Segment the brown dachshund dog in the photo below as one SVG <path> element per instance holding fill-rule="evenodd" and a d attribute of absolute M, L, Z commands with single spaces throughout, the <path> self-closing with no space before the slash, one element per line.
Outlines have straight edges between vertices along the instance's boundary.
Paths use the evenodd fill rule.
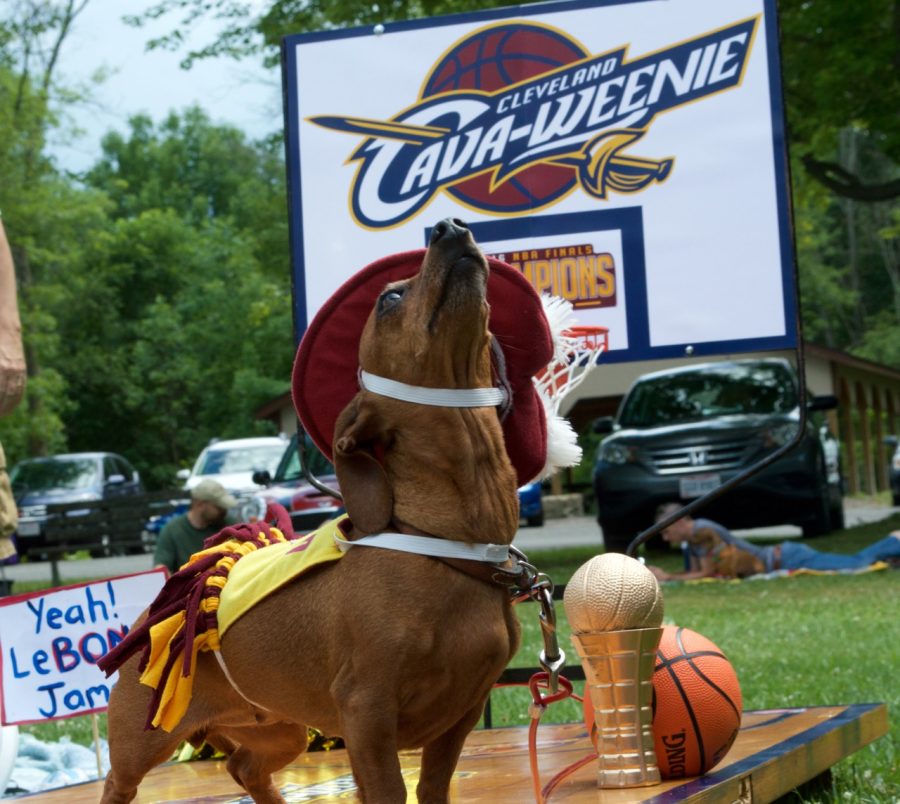
<path fill-rule="evenodd" d="M 345 739 L 361 801 L 391 804 L 407 801 L 397 751 L 422 747 L 418 802 L 444 804 L 464 740 L 480 718 L 489 690 L 518 648 L 519 630 L 507 589 L 475 577 L 432 557 L 356 546 L 341 559 L 275 591 L 231 626 L 222 639 L 221 655 L 235 685 L 259 706 L 253 706 L 228 682 L 211 652 L 198 655 L 193 695 L 185 717 L 173 732 L 143 729 L 150 691 L 138 682 L 137 656 L 123 666 L 109 703 L 110 769 L 102 802 L 129 802 L 147 771 L 170 756 L 180 740 L 205 740 L 228 753 L 227 771 L 258 802 L 283 802 L 271 777 L 307 747 L 307 724 Z M 455 408 L 415 405 L 362 390 L 340 414 L 333 441 L 336 470 L 354 529 L 351 539 L 388 530 L 474 543 L 511 544 L 518 526 L 517 474 L 507 453 L 496 407 Z M 384 290 L 367 320 L 359 349 L 360 365 L 368 372 L 413 385 L 437 388 L 476 388 L 493 386 L 489 308 L 485 297 L 490 269 L 466 227 L 455 220 L 437 224 L 419 273 Z"/>

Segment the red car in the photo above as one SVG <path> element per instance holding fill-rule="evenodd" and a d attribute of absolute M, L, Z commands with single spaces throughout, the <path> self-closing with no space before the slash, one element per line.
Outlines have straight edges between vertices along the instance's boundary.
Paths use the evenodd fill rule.
<path fill-rule="evenodd" d="M 264 487 L 255 496 L 278 502 L 288 510 L 296 533 L 304 533 L 312 530 L 322 522 L 344 512 L 342 500 L 311 484 L 302 471 L 296 433 L 291 439 L 273 477 L 266 471 L 256 472 L 253 477 L 254 482 Z M 312 443 L 309 438 L 305 437 L 306 460 L 311 473 L 324 487 L 340 492 L 333 466 Z"/>

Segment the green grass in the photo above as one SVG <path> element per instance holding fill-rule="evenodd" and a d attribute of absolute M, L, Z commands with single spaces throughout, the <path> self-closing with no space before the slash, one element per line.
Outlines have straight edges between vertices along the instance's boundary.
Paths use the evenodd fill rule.
<path fill-rule="evenodd" d="M 810 804 L 845 802 L 865 804 L 896 804 L 900 799 L 900 702 L 900 571 L 884 571 L 855 576 L 810 576 L 764 581 L 720 582 L 664 585 L 666 621 L 696 630 L 714 641 L 728 656 L 738 673 L 746 709 L 879 702 L 887 703 L 891 722 L 890 733 L 835 766 L 833 788 L 803 799 Z M 900 527 L 900 515 L 889 520 L 836 533 L 813 541 L 817 549 L 851 553 Z M 530 553 L 529 560 L 559 584 L 566 583 L 576 568 L 595 554 L 589 547 Z M 530 696 L 525 689 L 497 690 L 492 697 L 494 726 L 528 724 Z M 516 607 L 523 627 L 523 642 L 512 666 L 536 667 L 542 643 L 537 606 L 530 603 Z M 71 718 L 22 728 L 47 742 L 68 735 L 75 743 L 92 744 L 90 718 Z M 581 705 L 571 700 L 550 706 L 542 722 L 581 721 Z M 670 570 L 680 569 L 681 557 L 677 551 L 648 551 L 647 560 Z M 556 604 L 560 644 L 572 662 L 576 661 L 562 604 Z M 106 735 L 105 715 L 100 716 L 101 735 Z"/>

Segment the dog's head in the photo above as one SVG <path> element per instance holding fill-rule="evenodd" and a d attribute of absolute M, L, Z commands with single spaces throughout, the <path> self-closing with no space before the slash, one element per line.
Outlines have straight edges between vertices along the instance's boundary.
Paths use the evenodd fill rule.
<path fill-rule="evenodd" d="M 458 221 L 443 221 L 435 226 L 429 248 L 390 255 L 371 263 L 353 275 L 327 299 L 308 326 L 297 353 L 292 378 L 292 394 L 299 417 L 315 444 L 336 466 L 347 506 L 358 529 L 374 533 L 393 519 L 477 542 L 474 520 L 484 512 L 482 533 L 494 525 L 503 532 L 517 524 L 515 488 L 543 472 L 548 454 L 547 415 L 532 378 L 553 359 L 554 344 L 541 299 L 520 271 L 494 258 L 483 258 L 466 227 Z M 413 403 L 392 396 L 385 384 L 417 388 Z M 460 528 L 459 520 L 436 522 L 448 510 L 472 519 L 471 528 Z M 356 501 L 380 499 L 376 515 L 359 514 Z M 454 407 L 461 393 L 467 404 L 477 397 L 477 408 Z M 453 404 L 433 400 L 447 396 L 433 389 L 452 389 Z M 496 499 L 504 511 L 486 510 Z M 419 517 L 423 504 L 431 508 Z"/>
<path fill-rule="evenodd" d="M 362 334 L 359 351 L 360 367 L 367 373 L 412 386 L 443 389 L 486 388 L 492 384 L 490 334 L 488 330 L 489 309 L 487 304 L 488 264 L 463 222 L 449 219 L 436 224 L 419 272 L 410 278 L 388 284 L 379 295 Z M 408 460 L 428 461 L 430 448 L 442 438 L 441 432 L 457 425 L 452 413 L 413 406 L 362 391 L 338 418 L 334 444 L 335 465 L 347 509 L 356 527 L 367 533 L 383 529 L 391 519 L 395 493 L 385 468 L 388 453 L 405 433 L 415 432 L 420 453 L 411 457 L 408 446 L 404 453 Z M 496 412 L 487 407 L 485 417 L 492 417 L 495 430 L 500 433 Z M 509 466 L 500 440 L 500 451 Z M 432 444 L 424 437 L 430 432 Z M 451 452 L 440 447 L 436 452 Z"/>
<path fill-rule="evenodd" d="M 488 263 L 476 245 L 468 228 L 460 220 L 446 219 L 435 226 L 420 271 L 411 278 L 391 283 L 382 291 L 367 321 L 360 344 L 360 365 L 364 371 L 405 383 L 430 387 L 474 387 L 491 384 L 487 295 Z"/>

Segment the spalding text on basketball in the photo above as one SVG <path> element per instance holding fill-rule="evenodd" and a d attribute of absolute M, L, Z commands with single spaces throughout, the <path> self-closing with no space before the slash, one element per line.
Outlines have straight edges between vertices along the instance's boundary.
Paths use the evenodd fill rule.
<path fill-rule="evenodd" d="M 686 766 L 685 762 L 686 754 L 685 746 L 686 736 L 685 732 L 683 731 L 668 735 L 663 735 L 662 742 L 665 749 L 668 766 L 668 778 L 681 778 L 685 776 L 686 772 Z"/>

